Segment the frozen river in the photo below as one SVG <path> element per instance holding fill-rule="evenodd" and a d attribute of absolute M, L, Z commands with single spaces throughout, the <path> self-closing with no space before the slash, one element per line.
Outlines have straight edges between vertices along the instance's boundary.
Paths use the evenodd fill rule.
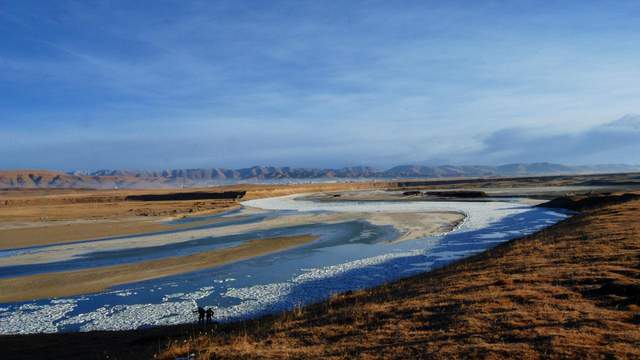
<path fill-rule="evenodd" d="M 124 244 L 116 250 L 91 252 L 85 244 L 72 252 L 66 248 L 47 247 L 0 252 L 0 258 L 27 257 L 32 253 L 64 251 L 65 256 L 54 262 L 0 267 L 0 277 L 73 270 L 152 258 L 173 256 L 232 246 L 251 238 L 311 234 L 318 236 L 315 241 L 295 248 L 249 259 L 214 268 L 118 286 L 100 293 L 62 298 L 0 304 L 0 334 L 22 333 L 132 329 L 147 326 L 175 324 L 194 321 L 193 312 L 196 306 L 214 307 L 216 321 L 231 321 L 289 309 L 297 305 L 320 301 L 335 292 L 365 288 L 432 269 L 481 251 L 518 236 L 531 233 L 565 218 L 566 213 L 533 207 L 514 201 L 486 202 L 347 202 L 316 202 L 305 200 L 300 195 L 245 201 L 245 209 L 232 214 L 217 215 L 223 218 L 245 213 L 250 214 L 237 221 L 220 222 L 192 233 L 199 235 L 187 240 L 133 248 L 125 247 L 135 243 L 136 237 L 116 238 L 102 241 L 119 241 Z M 288 214 L 365 213 L 423 213 L 426 218 L 433 212 L 464 212 L 465 220 L 451 232 L 397 243 L 398 230 L 392 226 L 380 226 L 364 220 L 350 220 L 253 230 L 249 225 Z M 245 226 L 248 231 L 240 234 L 222 232 L 224 226 Z"/>

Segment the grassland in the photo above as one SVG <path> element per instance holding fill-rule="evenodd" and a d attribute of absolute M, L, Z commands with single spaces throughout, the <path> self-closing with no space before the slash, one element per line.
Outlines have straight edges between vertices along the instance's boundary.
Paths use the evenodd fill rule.
<path fill-rule="evenodd" d="M 507 358 L 640 358 L 640 229 L 640 199 L 623 203 L 592 209 L 534 235 L 511 241 L 484 253 L 436 271 L 369 290 L 334 296 L 328 301 L 273 317 L 222 327 L 214 333 L 175 339 L 158 355 L 162 360 L 193 353 L 199 358 L 354 358 Z"/>

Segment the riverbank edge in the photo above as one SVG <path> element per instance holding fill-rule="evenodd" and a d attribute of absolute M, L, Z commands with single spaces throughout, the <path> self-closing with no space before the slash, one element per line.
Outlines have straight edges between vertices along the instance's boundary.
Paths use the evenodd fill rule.
<path fill-rule="evenodd" d="M 169 354 L 181 349 L 187 352 L 198 351 L 197 348 L 184 347 L 176 349 L 177 343 L 196 345 L 193 341 L 206 335 L 206 331 L 192 324 L 186 324 L 135 330 L 110 332 L 104 331 L 77 333 L 21 335 L 8 335 L 0 336 L 0 346 L 3 350 L 3 359 L 32 359 L 62 357 L 102 358 L 108 357 L 112 358 L 129 359 L 152 358 L 156 355 L 166 358 L 170 358 Z M 531 235 L 510 240 L 491 249 L 432 271 L 400 280 L 365 291 L 371 293 L 382 289 L 418 281 L 422 279 L 436 277 L 456 268 L 463 267 L 467 264 L 501 256 L 505 250 L 517 243 L 530 241 L 544 232 L 547 236 L 583 214 L 579 213 L 576 216 L 569 218 Z M 246 334 L 248 328 L 264 329 L 283 317 L 290 317 L 296 311 L 277 315 L 271 315 L 252 320 L 221 325 L 212 330 L 230 340 L 242 331 Z M 342 301 L 349 301 L 365 295 L 362 291 L 342 295 Z M 307 309 L 318 308 L 336 300 L 332 299 L 318 304 L 308 306 Z M 308 314 L 310 310 L 303 310 L 301 314 Z M 254 357 L 260 357 L 257 352 Z"/>

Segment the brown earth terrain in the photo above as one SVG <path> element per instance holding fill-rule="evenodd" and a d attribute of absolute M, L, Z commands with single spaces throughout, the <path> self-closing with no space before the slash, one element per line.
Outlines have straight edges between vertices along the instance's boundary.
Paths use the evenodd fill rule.
<path fill-rule="evenodd" d="M 462 213 L 454 212 L 431 212 L 427 215 L 423 213 L 357 213 L 327 213 L 323 214 L 301 213 L 278 216 L 270 219 L 242 224 L 229 225 L 212 228 L 207 226 L 200 228 L 196 226 L 180 231 L 176 231 L 110 238 L 105 241 L 100 240 L 77 243 L 71 242 L 60 244 L 52 244 L 45 249 L 21 252 L 7 256 L 0 257 L 0 267 L 40 264 L 70 260 L 91 253 L 118 250 L 137 249 L 141 250 L 146 248 L 174 244 L 199 238 L 214 237 L 242 234 L 286 227 L 292 227 L 310 224 L 333 224 L 351 221 L 365 221 L 378 226 L 392 226 L 397 230 L 397 236 L 392 241 L 397 242 L 417 239 L 436 234 L 440 234 L 451 231 L 463 221 L 465 217 Z M 216 218 L 201 222 L 192 222 L 199 224 L 212 224 L 219 222 L 242 220 L 247 219 L 247 215 L 240 214 Z M 251 213 L 256 210 L 244 210 Z"/>
<path fill-rule="evenodd" d="M 161 223 L 171 218 L 212 214 L 227 211 L 238 207 L 238 201 L 251 199 L 300 193 L 324 192 L 333 200 L 362 199 L 357 194 L 335 198 L 332 192 L 367 190 L 394 190 L 409 191 L 443 189 L 495 189 L 545 188 L 597 186 L 598 191 L 619 191 L 620 187 L 640 189 L 640 174 L 609 174 L 605 175 L 545 176 L 490 179 L 418 179 L 399 182 L 380 181 L 296 184 L 281 185 L 242 184 L 196 189 L 160 189 L 148 190 L 134 189 L 106 190 L 50 188 L 10 189 L 0 190 L 0 249 L 6 249 L 103 238 L 113 236 L 139 234 L 180 228 Z M 564 194 L 588 194 L 590 190 L 573 191 L 567 190 L 547 194 L 538 190 L 531 193 L 531 197 L 551 198 Z M 229 198 L 218 194 L 244 192 L 242 198 Z M 421 196 L 404 196 L 405 200 L 420 200 Z M 395 200 L 387 196 L 382 196 L 386 199 Z"/>
<path fill-rule="evenodd" d="M 513 188 L 543 186 L 610 186 L 614 187 L 619 186 L 640 186 L 640 173 L 621 173 L 619 174 L 565 175 L 530 176 L 510 177 L 478 178 L 425 179 L 414 179 L 397 181 L 393 183 L 395 187 L 406 189 L 460 188 L 460 187 L 477 188 Z"/>
<path fill-rule="evenodd" d="M 161 217 L 160 218 L 142 219 L 136 218 L 96 221 L 84 221 L 41 223 L 33 223 L 29 225 L 6 225 L 0 232 L 0 250 L 21 247 L 26 247 L 64 243 L 69 243 L 134 234 L 153 233 L 188 229 L 218 222 L 225 219 L 204 219 L 200 221 L 193 221 L 182 224 L 169 224 L 163 221 L 171 218 Z M 217 212 L 222 212 L 230 208 L 222 208 Z M 232 220 L 231 216 L 225 220 Z"/>
<path fill-rule="evenodd" d="M 592 199 L 583 198 L 584 212 L 559 224 L 530 236 L 511 241 L 479 255 L 436 271 L 369 290 L 333 296 L 329 301 L 274 317 L 226 327 L 211 335 L 194 336 L 184 341 L 176 339 L 159 356 L 165 359 L 192 353 L 199 358 L 383 358 L 549 358 L 640 358 L 640 247 L 640 197 L 611 198 L 600 197 L 601 206 L 597 207 Z"/>
<path fill-rule="evenodd" d="M 6 359 L 71 358 L 139 359 L 156 357 L 170 359 L 191 354 L 198 358 L 466 358 L 640 358 L 640 233 L 640 199 L 602 197 L 598 206 L 591 200 L 577 201 L 576 209 L 584 209 L 578 215 L 532 235 L 510 241 L 483 253 L 440 269 L 372 289 L 331 296 L 330 300 L 283 314 L 250 321 L 214 326 L 210 331 L 191 324 L 132 331 L 0 336 L 0 346 Z"/>
<path fill-rule="evenodd" d="M 7 223 L 68 221 L 73 220 L 93 220 L 116 219 L 131 217 L 176 216 L 203 213 L 231 207 L 237 203 L 236 199 L 205 199 L 150 201 L 126 201 L 127 197 L 132 198 L 148 195 L 186 194 L 195 192 L 206 193 L 218 193 L 234 191 L 247 191 L 242 199 L 249 199 L 309 192 L 325 192 L 370 189 L 406 190 L 411 189 L 492 188 L 552 187 L 563 186 L 592 186 L 609 187 L 615 192 L 619 186 L 640 188 L 640 174 L 611 174 L 601 175 L 552 176 L 487 179 L 454 179 L 410 180 L 399 182 L 379 181 L 274 185 L 242 184 L 196 189 L 115 190 L 67 189 L 10 189 L 0 190 L 0 226 Z"/>
<path fill-rule="evenodd" d="M 122 235 L 128 235 L 184 228 L 203 224 L 195 223 L 179 226 L 162 224 L 162 221 L 187 216 L 208 215 L 226 211 L 239 207 L 239 200 L 317 191 L 353 190 L 370 188 L 387 187 L 388 183 L 366 183 L 313 184 L 297 185 L 241 185 L 193 190 L 166 189 L 162 190 L 99 190 L 39 189 L 5 190 L 0 192 L 0 249 L 16 248 L 101 238 Z M 242 198 L 203 199 L 199 198 L 192 200 L 192 193 L 217 195 L 218 193 L 247 191 Z M 169 194 L 184 194 L 185 200 L 165 200 Z M 131 200 L 137 196 L 144 196 L 148 201 Z M 160 196 L 160 201 L 155 197 L 148 198 L 149 195 Z"/>

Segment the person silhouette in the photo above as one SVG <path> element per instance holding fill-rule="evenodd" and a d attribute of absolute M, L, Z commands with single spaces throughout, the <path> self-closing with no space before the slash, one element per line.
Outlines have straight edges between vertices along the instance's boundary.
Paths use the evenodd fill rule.
<path fill-rule="evenodd" d="M 212 317 L 214 313 L 214 312 L 211 307 L 206 310 L 206 322 L 207 324 L 211 324 L 212 322 Z"/>
<path fill-rule="evenodd" d="M 193 312 L 198 314 L 198 323 L 199 325 L 203 325 L 205 321 L 205 309 L 201 307 L 199 307 Z"/>

